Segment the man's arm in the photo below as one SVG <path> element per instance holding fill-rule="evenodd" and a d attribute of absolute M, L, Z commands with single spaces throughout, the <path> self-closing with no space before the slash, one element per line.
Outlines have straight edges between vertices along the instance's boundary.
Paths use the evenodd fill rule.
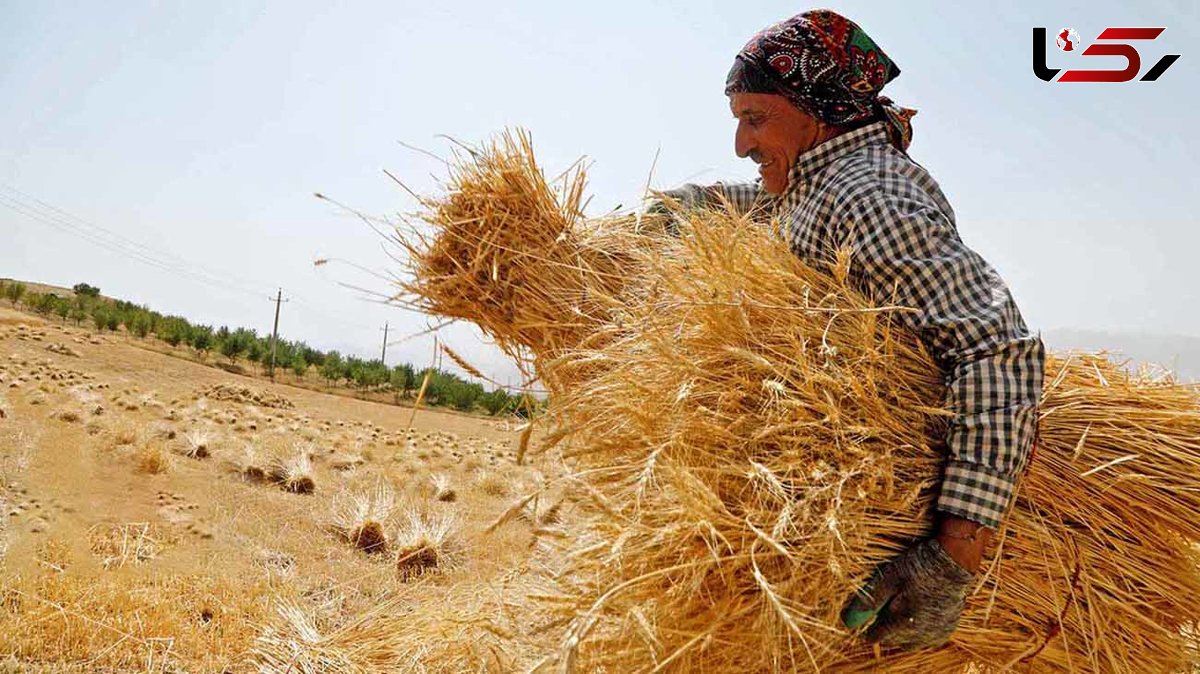
<path fill-rule="evenodd" d="M 733 207 L 736 212 L 740 214 L 748 213 L 758 205 L 760 197 L 764 194 L 758 182 L 749 183 L 717 183 L 716 187 L 720 188 L 723 196 Z"/>
<path fill-rule="evenodd" d="M 909 176 L 893 175 L 882 180 L 853 181 L 847 194 L 837 195 L 831 245 L 851 248 L 851 276 L 876 301 L 915 307 L 919 312 L 898 315 L 917 332 L 941 368 L 947 385 L 947 403 L 954 413 L 947 436 L 949 454 L 937 504 L 939 525 L 934 537 L 918 542 L 878 569 L 843 609 L 842 622 L 853 630 L 866 626 L 865 639 L 904 648 L 936 647 L 946 642 L 957 627 L 991 530 L 999 525 L 1012 499 L 1015 482 L 1031 456 L 1043 379 L 1044 348 L 1039 338 L 1030 335 L 1003 280 L 981 257 L 962 244 L 947 207 Z"/>
<path fill-rule="evenodd" d="M 1007 288 L 995 270 L 961 241 L 948 214 L 942 212 L 933 197 L 914 187 L 893 192 L 876 190 L 847 199 L 835 235 L 836 244 L 851 249 L 851 273 L 861 287 L 878 300 L 917 308 L 921 312 L 900 315 L 917 332 L 944 372 L 949 407 L 954 414 L 947 437 L 949 456 L 936 508 L 944 515 L 939 539 L 964 549 L 950 539 L 979 542 L 971 526 L 956 522 L 963 519 L 993 529 L 1000 524 L 1012 498 L 1014 486 L 1031 453 L 1043 380 L 1044 348 L 1040 338 L 1030 334 Z"/>
<path fill-rule="evenodd" d="M 722 201 L 727 201 L 737 213 L 744 214 L 749 212 L 758 204 L 762 191 L 757 183 L 719 183 L 704 186 L 688 183 L 674 189 L 661 191 L 662 194 L 678 202 L 685 210 L 701 208 L 710 208 L 722 205 Z M 648 208 L 654 209 L 653 202 Z"/>

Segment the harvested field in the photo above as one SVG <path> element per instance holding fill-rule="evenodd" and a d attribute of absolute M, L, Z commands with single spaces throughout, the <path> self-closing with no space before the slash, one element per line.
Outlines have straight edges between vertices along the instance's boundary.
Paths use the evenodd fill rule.
<path fill-rule="evenodd" d="M 505 671 L 526 656 L 495 633 L 517 636 L 526 627 L 515 614 L 515 589 L 497 596 L 492 588 L 531 584 L 517 569 L 534 539 L 533 525 L 517 521 L 486 537 L 483 531 L 512 504 L 508 495 L 532 489 L 542 471 L 512 464 L 519 435 L 517 422 L 419 410 L 409 429 L 410 410 L 282 386 L 243 383 L 237 376 L 106 338 L 92 345 L 86 332 L 0 307 L 0 377 L 4 377 L 0 425 L 0 651 L 11 671 L 84 672 L 284 672 L 299 662 L 323 672 Z M 75 355 L 49 351 L 29 334 L 72 345 Z M 217 419 L 254 419 L 258 429 L 239 431 Z M 456 621 L 485 614 L 495 632 Z M 481 466 L 492 466 L 487 489 L 475 488 Z M 131 404 L 110 404 L 112 396 Z"/>

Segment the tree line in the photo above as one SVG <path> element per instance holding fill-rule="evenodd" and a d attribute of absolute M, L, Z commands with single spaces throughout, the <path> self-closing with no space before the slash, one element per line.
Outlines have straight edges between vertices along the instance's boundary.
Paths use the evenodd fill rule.
<path fill-rule="evenodd" d="M 0 281 L 0 296 L 17 306 L 47 317 L 53 316 L 80 326 L 87 324 L 97 331 L 124 332 L 142 339 L 157 339 L 173 347 L 188 347 L 202 363 L 215 356 L 235 369 L 243 358 L 257 370 L 271 367 L 271 336 L 260 336 L 254 329 L 194 324 L 180 316 L 163 314 L 126 301 L 101 297 L 99 288 L 85 283 L 75 284 L 72 297 L 30 291 L 23 283 Z M 485 412 L 492 415 L 529 413 L 540 404 L 527 396 L 511 394 L 498 386 L 489 391 L 481 384 L 437 368 L 420 368 L 404 363 L 389 367 L 379 359 L 370 360 L 342 354 L 335 350 L 325 352 L 311 347 L 304 342 L 278 338 L 274 346 L 276 368 L 284 368 L 301 379 L 313 371 L 329 385 L 348 388 L 364 393 L 392 394 L 395 402 L 417 394 L 428 376 L 422 404 L 448 407 L 467 412 Z"/>

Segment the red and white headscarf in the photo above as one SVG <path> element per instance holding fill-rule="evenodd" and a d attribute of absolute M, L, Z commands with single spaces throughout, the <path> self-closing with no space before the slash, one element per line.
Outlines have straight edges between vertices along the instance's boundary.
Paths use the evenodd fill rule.
<path fill-rule="evenodd" d="M 828 124 L 841 126 L 879 119 L 889 121 L 889 134 L 896 148 L 905 150 L 911 141 L 912 133 L 911 118 L 917 110 L 896 106 L 890 99 L 879 94 L 885 84 L 900 75 L 900 70 L 883 51 L 857 24 L 831 10 L 812 10 L 775 24 L 755 35 L 738 54 L 727 78 L 725 93 L 768 93 L 782 95 L 802 110 Z"/>

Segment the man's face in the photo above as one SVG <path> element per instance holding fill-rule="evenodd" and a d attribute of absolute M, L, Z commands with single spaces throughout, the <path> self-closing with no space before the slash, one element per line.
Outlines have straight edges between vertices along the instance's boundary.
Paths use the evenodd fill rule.
<path fill-rule="evenodd" d="M 799 155 L 831 137 L 831 128 L 804 112 L 779 94 L 738 93 L 730 96 L 731 111 L 738 122 L 735 138 L 735 150 L 739 157 L 749 157 L 758 164 L 763 187 L 768 193 L 781 194 L 787 188 L 789 172 Z"/>

